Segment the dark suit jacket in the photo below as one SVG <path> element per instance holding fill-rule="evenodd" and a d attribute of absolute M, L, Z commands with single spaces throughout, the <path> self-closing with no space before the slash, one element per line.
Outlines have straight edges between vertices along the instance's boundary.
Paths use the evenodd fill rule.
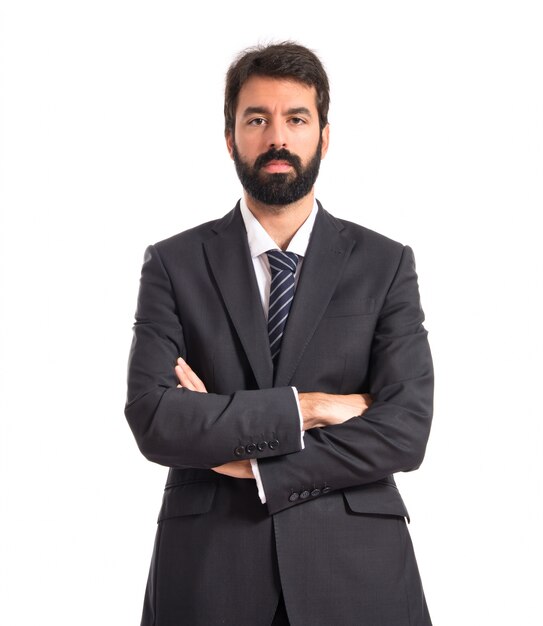
<path fill-rule="evenodd" d="M 270 625 L 281 586 L 292 625 L 393 626 L 430 623 L 422 608 L 424 601 L 404 521 L 407 512 L 391 475 L 417 468 L 423 459 L 432 416 L 433 374 L 412 249 L 358 225 L 334 218 L 320 206 L 290 312 L 275 375 L 270 355 L 266 325 L 240 211 L 238 206 L 223 218 L 182 233 L 148 248 L 143 266 L 130 361 L 126 415 L 141 452 L 150 460 L 170 467 L 164 495 L 144 605 L 144 626 Z M 371 393 L 375 400 L 368 412 L 339 425 L 305 431 L 305 450 L 301 450 L 297 406 L 290 385 L 302 392 Z M 255 482 L 218 475 L 209 468 L 232 460 L 257 458 L 268 502 L 260 503 Z M 207 386 L 207 395 L 178 388 L 173 365 L 181 354 Z"/>

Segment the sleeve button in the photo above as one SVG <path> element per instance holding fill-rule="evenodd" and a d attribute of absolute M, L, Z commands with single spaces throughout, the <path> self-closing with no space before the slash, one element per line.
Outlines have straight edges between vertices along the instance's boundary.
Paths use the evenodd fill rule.
<path fill-rule="evenodd" d="M 320 495 L 321 491 L 320 489 L 316 488 L 311 491 L 311 496 L 315 497 L 316 496 Z"/>
<path fill-rule="evenodd" d="M 246 445 L 245 449 L 248 454 L 251 454 L 255 452 L 256 448 L 256 444 L 253 443 Z"/>
<path fill-rule="evenodd" d="M 264 441 L 257 443 L 257 448 L 259 451 L 263 451 L 268 445 L 268 442 Z"/>
<path fill-rule="evenodd" d="M 299 494 L 296 492 L 294 492 L 290 494 L 289 498 L 288 498 L 290 502 L 294 502 L 299 498 Z"/>
<path fill-rule="evenodd" d="M 237 456 L 243 456 L 245 452 L 245 448 L 243 446 L 239 446 L 235 448 L 234 453 Z"/>
<path fill-rule="evenodd" d="M 331 487 L 330 486 L 326 486 L 322 489 L 322 493 L 325 494 L 331 491 Z"/>
<path fill-rule="evenodd" d="M 309 491 L 305 490 L 300 493 L 300 498 L 305 499 L 309 497 L 310 493 Z"/>
<path fill-rule="evenodd" d="M 272 440 L 268 443 L 268 447 L 273 450 L 277 449 L 279 446 L 279 442 L 277 439 L 273 439 L 275 440 Z"/>

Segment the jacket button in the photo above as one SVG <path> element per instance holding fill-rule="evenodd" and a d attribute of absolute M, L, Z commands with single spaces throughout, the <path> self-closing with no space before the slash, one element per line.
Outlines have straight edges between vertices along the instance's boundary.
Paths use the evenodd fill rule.
<path fill-rule="evenodd" d="M 269 448 L 273 450 L 278 448 L 279 446 L 279 441 L 276 439 L 272 440 L 268 443 Z"/>
<path fill-rule="evenodd" d="M 320 489 L 316 488 L 311 491 L 311 496 L 315 496 L 313 497 L 320 495 L 321 492 Z"/>
<path fill-rule="evenodd" d="M 256 448 L 256 444 L 253 443 L 246 445 L 245 449 L 248 454 L 251 454 L 255 452 Z"/>
<path fill-rule="evenodd" d="M 268 445 L 269 444 L 265 441 L 262 441 L 257 444 L 257 448 L 259 451 L 263 451 Z"/>
<path fill-rule="evenodd" d="M 326 486 L 322 489 L 322 493 L 325 494 L 331 491 L 331 487 L 330 486 Z"/>
<path fill-rule="evenodd" d="M 299 498 L 299 494 L 296 492 L 294 492 L 290 494 L 289 498 L 288 498 L 290 502 L 294 502 L 295 501 Z"/>
<path fill-rule="evenodd" d="M 300 493 L 300 498 L 305 499 L 309 497 L 310 493 L 309 491 L 305 490 Z"/>
<path fill-rule="evenodd" d="M 239 446 L 235 448 L 234 452 L 236 456 L 243 456 L 245 452 L 245 448 L 243 446 Z"/>

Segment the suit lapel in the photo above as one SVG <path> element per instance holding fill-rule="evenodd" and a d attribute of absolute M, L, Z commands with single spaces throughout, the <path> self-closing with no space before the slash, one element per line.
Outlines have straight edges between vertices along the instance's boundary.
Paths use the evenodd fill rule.
<path fill-rule="evenodd" d="M 217 223 L 215 227 L 217 235 L 204 243 L 205 252 L 224 302 L 260 388 L 270 388 L 273 384 L 273 368 L 268 339 L 267 326 L 257 285 L 243 221 L 238 204 L 234 210 Z"/>
<path fill-rule="evenodd" d="M 289 384 L 306 347 L 311 339 L 337 286 L 345 264 L 355 243 L 341 234 L 343 225 L 325 211 L 319 203 L 319 209 L 302 267 L 295 295 L 282 341 L 281 350 L 275 374 L 274 386 L 285 386 Z"/>

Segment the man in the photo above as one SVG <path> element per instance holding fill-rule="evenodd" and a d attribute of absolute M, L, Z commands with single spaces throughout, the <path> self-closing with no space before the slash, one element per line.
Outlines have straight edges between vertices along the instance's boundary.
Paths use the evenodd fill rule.
<path fill-rule="evenodd" d="M 143 626 L 264 626 L 284 624 L 295 626 L 425 626 L 431 624 L 405 520 L 407 513 L 391 474 L 418 468 L 423 458 L 431 423 L 433 374 L 411 249 L 357 225 L 332 217 L 314 198 L 314 184 L 329 142 L 327 76 L 318 58 L 306 48 L 289 42 L 245 51 L 228 70 L 225 97 L 226 144 L 244 189 L 243 199 L 227 215 L 149 247 L 144 260 L 130 363 L 126 415 L 142 453 L 150 460 L 170 467 L 161 510 L 142 616 Z"/>

